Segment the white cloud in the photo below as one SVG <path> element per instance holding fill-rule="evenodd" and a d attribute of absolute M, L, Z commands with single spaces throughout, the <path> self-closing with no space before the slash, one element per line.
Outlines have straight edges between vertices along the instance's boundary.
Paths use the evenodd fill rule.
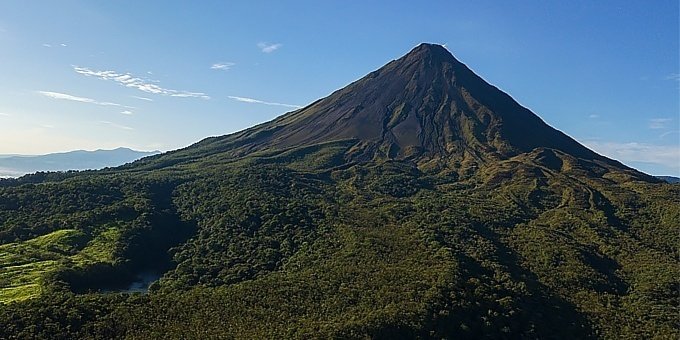
<path fill-rule="evenodd" d="M 673 121 L 673 119 L 669 118 L 654 118 L 649 120 L 649 128 L 652 129 L 662 129 L 666 128 L 667 124 Z"/>
<path fill-rule="evenodd" d="M 0 112 L 0 116 L 5 117 L 7 117 L 11 115 L 9 114 Z"/>
<path fill-rule="evenodd" d="M 587 117 L 591 119 L 596 119 L 600 117 L 600 115 L 596 114 L 591 114 Z"/>
<path fill-rule="evenodd" d="M 42 95 L 54 99 L 66 100 L 93 104 L 105 106 L 115 106 L 119 107 L 132 108 L 127 106 L 115 103 L 109 102 L 103 102 L 95 100 L 90 98 L 74 96 L 69 94 L 47 91 L 38 91 L 36 92 Z"/>
<path fill-rule="evenodd" d="M 55 126 L 50 124 L 41 124 L 40 127 L 44 128 L 51 129 L 55 128 Z"/>
<path fill-rule="evenodd" d="M 133 115 L 133 112 L 129 110 L 125 110 L 120 112 L 122 113 L 120 114 L 129 115 Z"/>
<path fill-rule="evenodd" d="M 153 99 L 145 97 L 135 96 L 130 96 L 133 98 L 145 101 L 153 102 Z"/>
<path fill-rule="evenodd" d="M 657 145 L 633 142 L 626 143 L 604 142 L 590 141 L 583 144 L 597 152 L 609 157 L 625 162 L 640 162 L 661 165 L 673 169 L 676 173 L 680 173 L 680 146 L 676 145 Z"/>
<path fill-rule="evenodd" d="M 228 70 L 232 69 L 230 68 L 236 65 L 236 64 L 232 62 L 219 62 L 221 63 L 216 63 L 211 66 L 211 69 L 228 71 Z"/>
<path fill-rule="evenodd" d="M 275 106 L 280 106 L 285 107 L 294 108 L 298 109 L 303 107 L 298 105 L 280 103 L 272 102 L 268 102 L 251 98 L 234 96 L 228 96 L 228 98 L 241 102 L 250 103 L 261 104 Z"/>
<path fill-rule="evenodd" d="M 61 43 L 60 46 L 65 47 L 67 46 L 67 44 Z"/>
<path fill-rule="evenodd" d="M 49 44 L 45 43 L 41 45 L 44 47 L 48 47 L 47 48 L 53 47 Z"/>
<path fill-rule="evenodd" d="M 142 79 L 134 76 L 128 73 L 123 74 L 113 71 L 97 71 L 87 68 L 74 66 L 74 70 L 78 73 L 87 76 L 95 77 L 100 79 L 113 81 L 126 87 L 134 88 L 147 93 L 162 95 L 173 97 L 190 97 L 195 98 L 210 99 L 210 97 L 204 93 L 176 90 L 164 88 L 152 83 L 151 81 Z"/>
<path fill-rule="evenodd" d="M 121 129 L 126 130 L 134 130 L 134 128 L 127 126 L 121 125 L 108 121 L 100 121 L 101 124 L 109 125 L 110 126 Z"/>
<path fill-rule="evenodd" d="M 261 42 L 257 44 L 257 46 L 262 52 L 266 53 L 270 53 L 275 51 L 283 46 L 284 45 L 280 43 L 276 43 L 270 44 L 265 42 Z"/>

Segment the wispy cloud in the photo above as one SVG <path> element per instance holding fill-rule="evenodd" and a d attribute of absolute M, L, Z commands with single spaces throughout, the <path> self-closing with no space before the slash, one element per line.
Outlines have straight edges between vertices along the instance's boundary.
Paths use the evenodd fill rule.
<path fill-rule="evenodd" d="M 67 47 L 67 44 L 61 43 L 60 46 L 63 47 Z"/>
<path fill-rule="evenodd" d="M 229 70 L 234 66 L 236 65 L 235 63 L 231 62 L 219 62 L 221 63 L 216 63 L 211 66 L 211 69 L 228 71 Z"/>
<path fill-rule="evenodd" d="M 590 114 L 588 117 L 588 118 L 593 119 L 601 118 L 600 117 L 600 115 L 596 114 Z"/>
<path fill-rule="evenodd" d="M 76 96 L 68 94 L 56 92 L 48 91 L 38 91 L 36 92 L 42 95 L 53 99 L 66 100 L 78 102 L 94 104 L 104 106 L 112 106 L 128 108 L 133 108 L 128 106 L 127 106 L 116 103 L 110 102 L 104 102 L 89 98 Z"/>
<path fill-rule="evenodd" d="M 45 43 L 41 45 L 44 47 L 45 47 L 49 48 L 53 46 L 50 44 Z"/>
<path fill-rule="evenodd" d="M 40 127 L 44 128 L 51 129 L 55 128 L 55 126 L 50 124 L 41 124 Z"/>
<path fill-rule="evenodd" d="M 664 129 L 668 126 L 666 125 L 674 120 L 670 118 L 654 118 L 649 120 L 649 128 L 652 129 Z"/>
<path fill-rule="evenodd" d="M 667 80 L 669 80 L 680 81 L 680 74 L 678 73 L 671 73 L 664 78 Z"/>
<path fill-rule="evenodd" d="M 198 92 L 193 92 L 178 90 L 164 88 L 157 85 L 151 81 L 136 77 L 129 73 L 119 73 L 115 71 L 97 71 L 82 67 L 74 66 L 74 70 L 78 73 L 87 76 L 95 77 L 100 79 L 112 81 L 129 88 L 134 88 L 147 93 L 162 95 L 173 97 L 190 97 L 195 98 L 210 99 L 210 97 L 204 93 Z"/>
<path fill-rule="evenodd" d="M 0 116 L 5 117 L 11 116 L 10 114 L 6 113 L 4 113 L 0 112 Z"/>
<path fill-rule="evenodd" d="M 145 101 L 153 102 L 153 99 L 145 97 L 135 96 L 130 96 L 133 98 Z"/>
<path fill-rule="evenodd" d="M 125 110 L 120 112 L 122 113 L 120 114 L 129 115 L 133 115 L 133 112 L 129 110 Z"/>
<path fill-rule="evenodd" d="M 269 53 L 273 52 L 277 50 L 283 46 L 283 44 L 279 43 L 272 43 L 272 44 L 264 42 L 261 42 L 257 44 L 257 46 L 261 51 L 265 53 Z"/>
<path fill-rule="evenodd" d="M 664 133 L 663 133 L 658 137 L 661 139 L 662 139 L 670 135 L 675 134 L 679 134 L 680 132 L 679 130 L 676 130 L 672 131 L 668 131 Z"/>
<path fill-rule="evenodd" d="M 251 98 L 234 96 L 228 96 L 228 98 L 241 102 L 249 103 L 260 104 L 275 106 L 279 106 L 292 108 L 296 108 L 298 109 L 302 107 L 302 106 L 297 105 L 280 103 L 274 102 L 269 102 Z"/>
<path fill-rule="evenodd" d="M 131 127 L 118 124 L 108 121 L 100 121 L 101 124 L 108 125 L 119 129 L 128 130 L 133 130 L 135 129 Z"/>
<path fill-rule="evenodd" d="M 640 162 L 661 165 L 673 169 L 676 173 L 680 173 L 680 146 L 676 145 L 656 145 L 644 143 L 631 142 L 627 143 L 589 141 L 584 143 L 585 145 L 599 153 L 624 162 Z"/>

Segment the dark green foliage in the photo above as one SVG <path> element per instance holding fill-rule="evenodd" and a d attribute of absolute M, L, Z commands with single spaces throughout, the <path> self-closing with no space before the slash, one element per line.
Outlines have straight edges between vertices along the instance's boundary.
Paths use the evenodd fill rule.
<path fill-rule="evenodd" d="M 148 175 L 131 173 L 97 176 L 80 176 L 57 182 L 3 188 L 0 197 L 6 230 L 3 243 L 18 242 L 67 227 L 83 231 L 88 238 L 113 226 L 121 232 L 110 248 L 97 248 L 113 260 L 80 264 L 66 261 L 51 274 L 42 276 L 41 297 L 0 306 L 0 323 L 13 326 L 2 329 L 1 337 L 69 338 L 78 337 L 179 338 L 242 337 L 297 338 L 320 337 L 469 337 L 544 338 L 633 337 L 671 336 L 678 333 L 675 326 L 678 300 L 676 259 L 677 249 L 678 190 L 675 186 L 630 182 L 614 186 L 598 180 L 568 186 L 570 175 L 549 175 L 539 182 L 517 175 L 499 184 L 493 175 L 472 178 L 462 183 L 446 173 L 425 175 L 408 162 L 379 162 L 328 171 L 313 165 L 302 167 L 297 157 L 289 167 L 278 158 L 247 158 L 227 165 Z M 137 270 L 154 266 L 168 271 L 148 295 L 103 293 L 73 294 L 128 280 Z M 537 196 L 558 197 L 563 203 L 547 207 Z M 502 167 L 481 169 L 479 174 L 503 171 Z"/>

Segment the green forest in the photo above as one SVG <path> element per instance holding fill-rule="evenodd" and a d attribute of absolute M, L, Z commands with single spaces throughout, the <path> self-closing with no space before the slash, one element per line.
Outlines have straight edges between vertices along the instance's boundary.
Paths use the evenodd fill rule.
<path fill-rule="evenodd" d="M 152 157 L 119 169 L 83 172 L 42 173 L 0 182 L 0 326 L 0 339 L 128 338 L 132 339 L 285 338 L 527 338 L 678 339 L 678 255 L 680 210 L 680 185 L 652 183 L 614 170 L 584 177 L 583 173 L 598 170 L 562 153 L 559 170 L 525 154 L 492 164 L 433 167 L 405 160 L 342 161 L 351 144 L 331 143 L 320 146 L 263 152 L 228 158 L 218 153 L 187 162 L 183 151 L 162 157 Z M 145 293 L 120 293 L 140 272 L 152 271 L 161 276 Z"/>

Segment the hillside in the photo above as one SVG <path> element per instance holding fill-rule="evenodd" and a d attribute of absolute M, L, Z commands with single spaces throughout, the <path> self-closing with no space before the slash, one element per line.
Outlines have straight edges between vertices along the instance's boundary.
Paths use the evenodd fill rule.
<path fill-rule="evenodd" d="M 14 181 L 0 181 L 0 303 L 0 338 L 139 338 L 590 338 L 623 339 L 678 338 L 678 221 L 680 217 L 680 189 L 597 154 L 552 127 L 475 74 L 440 45 L 422 44 L 405 55 L 325 98 L 266 123 L 229 135 L 205 139 L 187 148 L 150 157 L 117 168 L 85 173 L 31 176 Z M 146 294 L 122 293 L 145 272 L 161 275 Z"/>

